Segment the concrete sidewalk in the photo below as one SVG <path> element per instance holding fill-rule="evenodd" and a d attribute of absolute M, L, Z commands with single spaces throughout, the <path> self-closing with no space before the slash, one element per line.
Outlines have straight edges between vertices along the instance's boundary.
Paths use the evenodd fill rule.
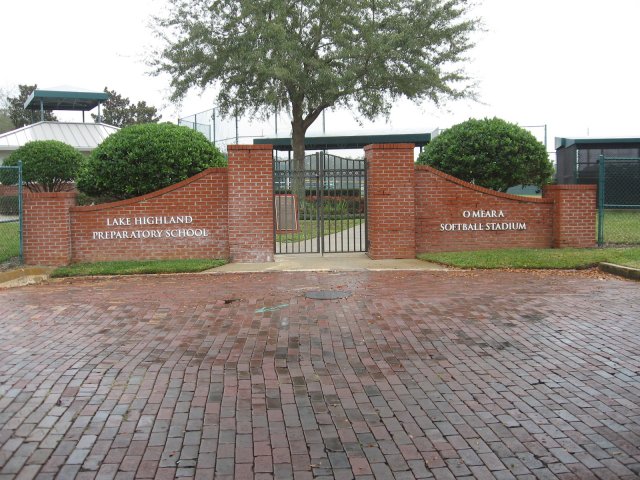
<path fill-rule="evenodd" d="M 38 283 L 48 278 L 50 274 L 55 268 L 53 267 L 27 266 L 20 266 L 4 271 L 0 271 L 0 289 L 5 288 L 9 288 L 23 286 Z"/>
<path fill-rule="evenodd" d="M 330 271 L 374 271 L 397 270 L 420 271 L 425 270 L 440 271 L 447 271 L 447 267 L 415 259 L 405 259 L 373 260 L 364 253 L 343 253 L 339 254 L 295 254 L 275 255 L 275 262 L 253 263 L 231 263 L 208 271 L 205 273 L 238 273 L 249 272 L 254 273 L 261 272 L 280 271 L 284 272 L 303 271 L 325 272 Z"/>
<path fill-rule="evenodd" d="M 449 270 L 445 267 L 440 265 L 413 259 L 372 260 L 363 253 L 347 253 L 343 254 L 298 254 L 276 255 L 275 262 L 253 263 L 232 263 L 203 272 L 211 274 L 230 273 L 289 272 L 299 271 L 304 272 L 359 271 L 374 271 L 397 270 L 417 271 L 421 270 L 442 271 Z M 24 286 L 47 280 L 54 267 L 23 266 L 15 269 L 0 272 L 0 289 Z"/>

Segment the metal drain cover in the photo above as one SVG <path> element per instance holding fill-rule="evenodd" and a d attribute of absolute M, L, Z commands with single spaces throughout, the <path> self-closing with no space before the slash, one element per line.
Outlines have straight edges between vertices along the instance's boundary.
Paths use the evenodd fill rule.
<path fill-rule="evenodd" d="M 331 300 L 336 299 L 347 298 L 352 295 L 352 291 L 345 291 L 323 290 L 318 291 L 312 291 L 305 293 L 305 297 L 310 299 L 323 300 Z"/>

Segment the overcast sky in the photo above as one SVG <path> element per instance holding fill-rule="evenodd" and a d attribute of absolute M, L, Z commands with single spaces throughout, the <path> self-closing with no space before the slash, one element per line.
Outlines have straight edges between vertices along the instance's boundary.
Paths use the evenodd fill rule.
<path fill-rule="evenodd" d="M 477 15 L 482 18 L 485 31 L 479 35 L 467 71 L 477 80 L 481 103 L 465 101 L 450 103 L 440 110 L 427 103 L 419 107 L 403 102 L 394 109 L 391 119 L 392 131 L 429 131 L 450 126 L 466 119 L 497 116 L 521 125 L 548 125 L 549 149 L 553 149 L 553 136 L 640 136 L 636 113 L 640 110 L 637 54 L 640 44 L 636 24 L 640 16 L 640 0 L 478 0 Z M 143 63 L 154 40 L 148 25 L 151 15 L 161 13 L 165 0 L 111 0 L 104 2 L 89 0 L 23 0 L 2 3 L 0 88 L 7 90 L 22 84 L 38 84 L 40 88 L 67 86 L 100 91 L 106 86 L 135 101 L 144 100 L 160 109 L 164 120 L 176 121 L 179 116 L 185 116 L 211 108 L 214 92 L 192 92 L 179 107 L 168 102 L 168 79 L 148 76 L 149 68 Z M 348 115 L 327 114 L 327 131 L 338 133 L 342 129 L 352 131 L 355 125 Z M 382 131 L 390 127 L 382 119 L 373 125 L 365 124 L 368 130 Z M 532 130 L 542 139 L 543 128 Z"/>

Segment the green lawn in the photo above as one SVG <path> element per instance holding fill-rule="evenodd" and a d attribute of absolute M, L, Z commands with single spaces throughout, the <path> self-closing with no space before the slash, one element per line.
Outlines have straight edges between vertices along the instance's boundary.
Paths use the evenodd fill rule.
<path fill-rule="evenodd" d="M 312 239 L 318 237 L 318 224 L 317 220 L 300 220 L 300 231 L 296 233 L 276 234 L 276 242 L 281 243 L 293 243 Z M 363 219 L 352 219 L 336 220 L 325 220 L 323 225 L 325 235 L 339 232 L 361 224 Z"/>
<path fill-rule="evenodd" d="M 640 210 L 616 210 L 610 209 L 604 211 L 604 244 L 640 244 Z"/>
<path fill-rule="evenodd" d="M 228 261 L 217 259 L 186 259 L 182 260 L 164 260 L 142 261 L 125 261 L 103 262 L 76 264 L 56 269 L 51 275 L 53 277 L 63 277 L 97 275 L 115 275 L 148 274 L 187 273 L 199 272 L 224 265 Z"/>
<path fill-rule="evenodd" d="M 507 249 L 479 251 L 419 254 L 418 258 L 429 261 L 462 268 L 477 268 L 486 269 L 505 268 L 576 269 L 592 267 L 601 262 L 606 262 L 629 266 L 640 266 L 640 247 L 634 248 L 579 249 Z"/>
<path fill-rule="evenodd" d="M 19 226 L 18 222 L 10 222 L 8 223 L 0 223 L 0 262 L 3 262 L 19 255 Z"/>

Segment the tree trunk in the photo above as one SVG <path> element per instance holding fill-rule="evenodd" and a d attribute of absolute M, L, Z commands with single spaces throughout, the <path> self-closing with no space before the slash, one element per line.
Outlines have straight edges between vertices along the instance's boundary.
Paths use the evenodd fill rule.
<path fill-rule="evenodd" d="M 305 176 L 304 172 L 305 168 L 305 130 L 303 118 L 294 118 L 292 121 L 292 146 L 293 150 L 292 181 L 292 193 L 297 195 L 299 202 L 305 199 Z"/>

